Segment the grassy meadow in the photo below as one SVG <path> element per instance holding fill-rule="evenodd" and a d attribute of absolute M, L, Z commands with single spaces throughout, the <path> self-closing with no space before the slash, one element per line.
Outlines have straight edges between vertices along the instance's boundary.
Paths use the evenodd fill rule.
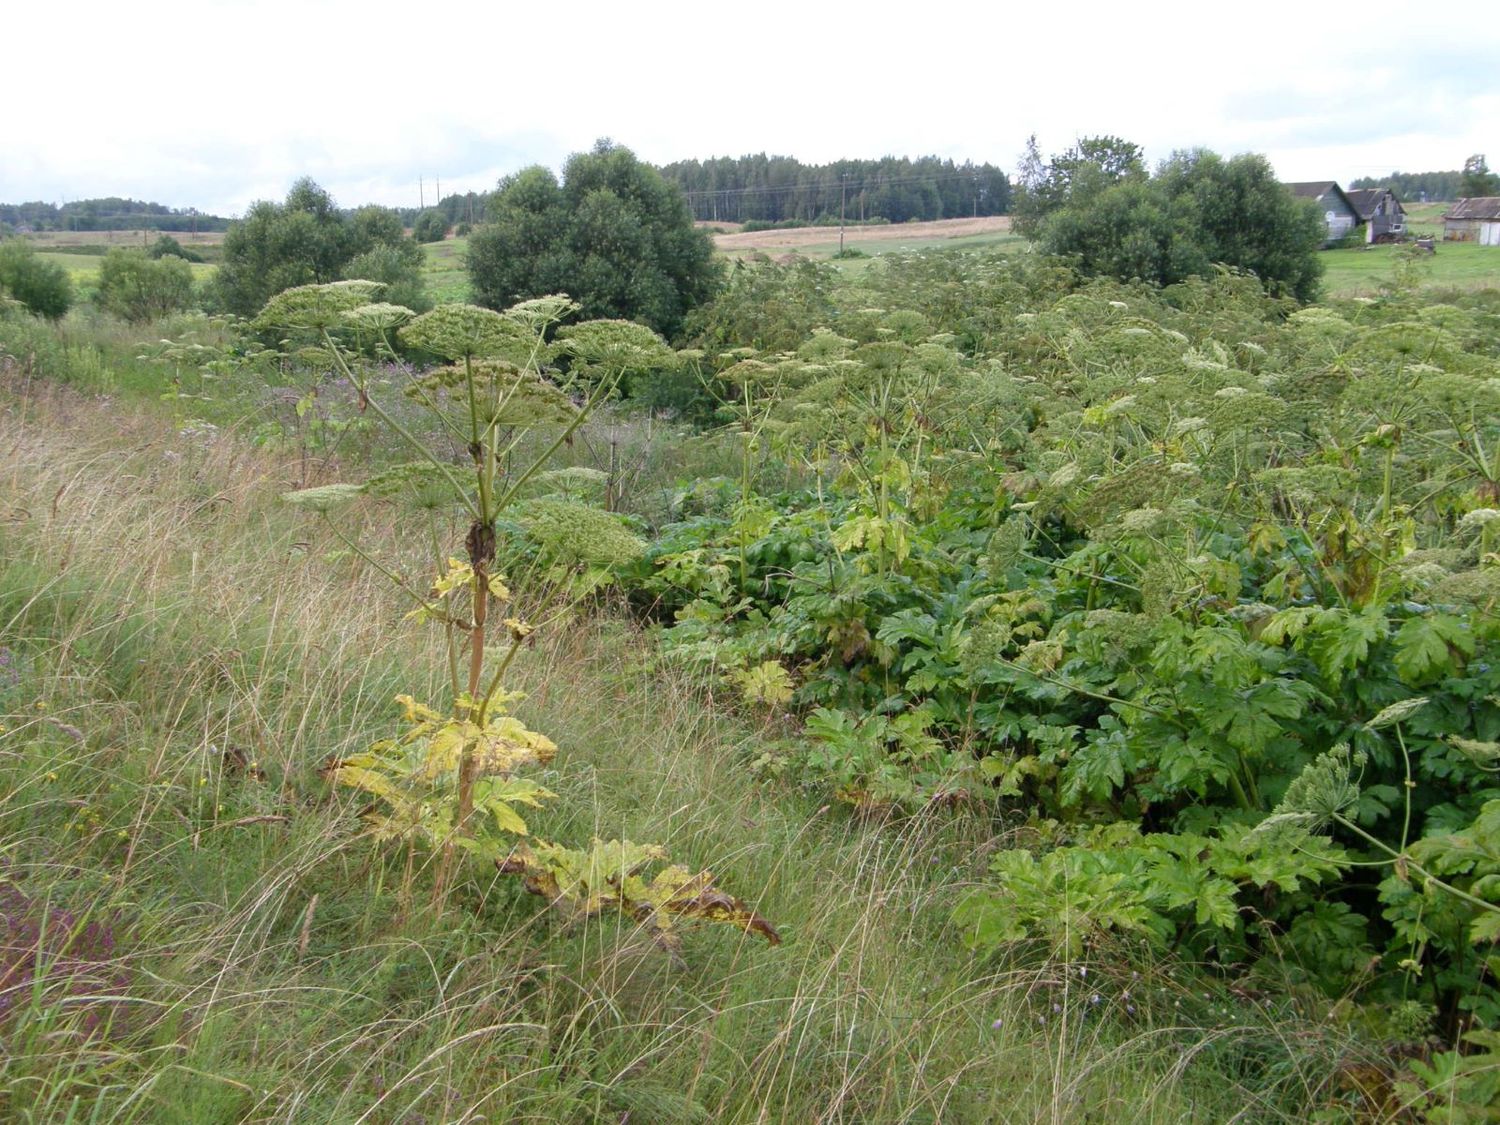
<path fill-rule="evenodd" d="M 432 298 L 439 303 L 468 301 L 470 292 L 470 285 L 464 257 L 468 239 L 451 237 L 441 241 L 422 245 L 425 258 L 423 269 L 423 279 Z"/>
<path fill-rule="evenodd" d="M 358 833 L 358 803 L 329 790 L 317 767 L 390 730 L 395 693 L 435 688 L 421 639 L 382 580 L 277 498 L 295 472 L 232 432 L 176 431 L 158 410 L 15 381 L 6 382 L 0 503 L 8 514 L 0 560 L 0 775 L 0 919 L 9 929 L 0 1115 L 15 1121 L 887 1121 L 1280 1120 L 1357 1060 L 1356 1047 L 1312 1023 L 1203 984 L 1184 966 L 975 960 L 945 927 L 944 913 L 998 841 L 984 821 L 938 816 L 889 825 L 848 818 L 815 796 L 759 784 L 744 766 L 766 733 L 692 681 L 654 667 L 641 635 L 613 613 L 587 612 L 548 632 L 519 663 L 525 718 L 563 746 L 546 782 L 563 798 L 539 831 L 659 840 L 684 860 L 707 863 L 783 930 L 776 950 L 738 935 L 693 934 L 681 960 L 662 954 L 618 918 L 565 926 L 505 879 L 479 877 L 461 886 L 453 913 L 432 916 L 406 853 L 373 851 Z M 375 504 L 358 514 L 357 533 L 377 543 L 409 538 L 400 515 Z"/>
<path fill-rule="evenodd" d="M 882 255 L 941 249 L 993 249 L 1024 246 L 1024 240 L 1011 232 L 1004 218 L 846 228 L 845 247 L 863 256 L 835 259 L 839 246 L 837 228 L 822 227 L 743 233 L 726 224 L 706 224 L 718 232 L 714 238 L 721 255 L 732 262 L 794 254 L 833 263 L 842 275 L 857 279 Z M 1409 206 L 1409 224 L 1415 236 L 1438 238 L 1437 253 L 1414 267 L 1422 283 L 1471 289 L 1500 285 L 1500 254 L 1474 244 L 1441 243 L 1443 213 L 1447 204 L 1435 203 Z M 1371 295 L 1390 284 L 1399 254 L 1399 246 L 1385 245 L 1324 251 L 1324 292 L 1331 297 Z M 86 293 L 94 286 L 102 256 L 111 245 L 139 245 L 140 231 L 31 235 L 44 259 L 60 264 Z M 433 300 L 442 303 L 468 300 L 470 289 L 464 258 L 467 238 L 451 238 L 424 245 L 423 279 Z M 185 244 L 212 254 L 222 242 L 222 234 L 174 235 Z M 212 277 L 215 267 L 211 263 L 193 264 L 194 278 L 201 283 Z"/>
<path fill-rule="evenodd" d="M 1402 945 L 1378 912 L 1405 880 L 1414 757 L 1437 796 L 1417 810 L 1470 832 L 1500 745 L 1500 695 L 1484 657 L 1495 598 L 1455 608 L 1465 589 L 1493 590 L 1500 470 L 1469 449 L 1492 439 L 1491 393 L 1500 251 L 1448 245 L 1412 266 L 1394 246 L 1326 252 L 1328 303 L 1293 311 L 1243 276 L 1188 281 L 1170 294 L 1039 264 L 1005 223 L 848 229 L 859 258 L 836 260 L 837 228 L 720 236 L 722 254 L 748 263 L 702 321 L 724 353 L 671 352 L 620 400 L 557 443 L 547 486 L 588 498 L 639 551 L 562 612 L 544 594 L 585 568 L 534 555 L 511 568 L 514 716 L 559 748 L 533 775 L 555 798 L 524 812 L 530 839 L 652 841 L 771 921 L 779 945 L 726 925 L 687 925 L 676 948 L 626 913 L 567 914 L 498 863 L 470 861 L 445 885 L 439 849 L 376 835 L 376 798 L 330 780 L 343 762 L 403 732 L 399 695 L 440 702 L 458 674 L 390 577 L 424 597 L 469 528 L 464 513 L 368 490 L 328 519 L 284 499 L 289 491 L 414 471 L 376 416 L 427 441 L 443 471 L 490 458 L 458 428 L 420 430 L 419 399 L 457 386 L 386 349 L 361 388 L 322 346 L 280 348 L 200 312 L 134 328 L 82 303 L 55 325 L 0 308 L 0 1121 L 198 1123 L 1128 1123 L 1481 1123 L 1500 1094 L 1500 1045 L 1458 1046 L 1491 1015 L 1500 963 L 1441 895 L 1428 936 Z M 1341 738 L 1405 781 L 1339 797 L 1360 828 L 1404 816 L 1398 864 L 1366 852 L 1333 875 L 1254 852 L 1229 874 L 1191 866 L 1276 809 L 1306 764 Z M 1074 856 L 1111 829 L 1120 855 L 1179 831 L 1207 842 L 1136 869 L 997 876 L 1006 855 Z M 427 293 L 444 306 L 469 298 L 464 238 L 424 245 Z M 1420 691 L 1473 727 L 1407 736 L 1371 718 Z M 45 252 L 86 289 L 101 259 L 77 241 Z M 1495 857 L 1487 836 L 1442 872 L 1460 883 Z M 963 907 L 1000 903 L 990 942 Z M 1169 867 L 1178 881 L 1149 901 L 1130 897 Z M 1438 608 L 1444 629 L 1394 653 Z M 503 534 L 539 544 L 520 516 Z"/>

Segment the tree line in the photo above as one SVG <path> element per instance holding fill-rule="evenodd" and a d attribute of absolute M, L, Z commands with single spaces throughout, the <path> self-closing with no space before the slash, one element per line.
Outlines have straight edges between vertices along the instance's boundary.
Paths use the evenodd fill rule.
<path fill-rule="evenodd" d="M 60 205 L 39 201 L 10 204 L 0 203 L 0 223 L 13 228 L 25 227 L 35 231 L 105 231 L 146 229 L 174 232 L 205 231 L 226 231 L 231 222 L 230 218 L 200 213 L 191 208 L 173 208 L 157 203 L 118 197 L 102 197 L 70 201 Z"/>
<path fill-rule="evenodd" d="M 1448 202 L 1463 198 L 1483 197 L 1500 193 L 1500 177 L 1490 171 L 1484 154 L 1472 154 L 1461 169 L 1447 171 L 1412 173 L 1395 172 L 1386 177 L 1363 177 L 1352 181 L 1348 186 L 1353 189 L 1374 188 L 1389 188 L 1402 200 L 1409 203 L 1423 200 Z"/>
<path fill-rule="evenodd" d="M 659 168 L 663 178 L 681 188 L 695 219 L 702 221 L 812 222 L 837 218 L 842 210 L 850 220 L 884 219 L 894 223 L 1004 214 L 1011 205 L 1010 183 L 1004 171 L 989 163 L 958 162 L 934 156 L 839 160 L 828 164 L 806 164 L 794 158 L 761 154 L 680 161 Z"/>

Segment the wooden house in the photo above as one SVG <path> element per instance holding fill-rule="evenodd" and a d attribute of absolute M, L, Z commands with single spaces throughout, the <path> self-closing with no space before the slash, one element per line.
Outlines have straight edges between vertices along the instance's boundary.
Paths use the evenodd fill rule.
<path fill-rule="evenodd" d="M 1367 243 L 1401 241 L 1406 236 L 1405 212 L 1400 201 L 1391 190 L 1385 188 L 1352 189 L 1344 193 L 1354 207 L 1365 230 Z"/>
<path fill-rule="evenodd" d="M 1459 200 L 1443 217 L 1445 241 L 1465 241 L 1476 242 L 1484 246 L 1500 246 L 1500 197 L 1478 197 Z"/>
<path fill-rule="evenodd" d="M 1298 198 L 1313 200 L 1322 208 L 1327 229 L 1325 245 L 1331 245 L 1342 239 L 1360 223 L 1359 214 L 1347 195 L 1336 182 L 1327 181 L 1290 183 L 1282 185 Z"/>

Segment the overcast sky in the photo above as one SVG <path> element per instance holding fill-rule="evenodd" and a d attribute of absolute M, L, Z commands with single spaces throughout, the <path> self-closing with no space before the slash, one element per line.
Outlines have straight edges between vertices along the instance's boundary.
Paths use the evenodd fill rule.
<path fill-rule="evenodd" d="M 765 151 L 820 162 L 847 156 L 934 154 L 1013 168 L 1030 132 L 1049 153 L 1083 136 L 1110 132 L 1141 144 L 1153 162 L 1185 146 L 1266 153 L 1284 181 L 1457 168 L 1473 152 L 1500 163 L 1500 4 L 1492 0 L 1332 5 L 1264 0 L 1260 4 L 1032 2 L 794 3 L 512 3 L 494 0 L 421 4 L 342 0 L 74 0 L 66 4 L 12 3 L 0 15 L 7 97 L 0 113 L 0 201 L 120 195 L 230 215 L 259 198 L 280 199 L 297 176 L 311 175 L 343 204 L 417 205 L 419 176 L 449 192 L 482 188 L 529 163 L 552 165 L 607 135 L 651 162 Z"/>

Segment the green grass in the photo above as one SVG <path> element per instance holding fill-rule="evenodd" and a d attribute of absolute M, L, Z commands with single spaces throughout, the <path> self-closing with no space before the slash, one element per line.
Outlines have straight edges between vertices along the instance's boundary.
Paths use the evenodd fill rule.
<path fill-rule="evenodd" d="M 1347 250 L 1337 249 L 1324 252 L 1322 258 L 1325 266 L 1324 289 L 1329 296 L 1374 295 L 1393 280 L 1395 263 L 1402 247 L 1387 244 Z M 1473 289 L 1500 286 L 1500 248 L 1480 246 L 1476 244 L 1437 241 L 1434 255 L 1422 261 L 1419 272 L 1422 284 Z"/>
<path fill-rule="evenodd" d="M 325 788 L 316 766 L 391 732 L 395 692 L 437 693 L 428 639 L 382 582 L 313 521 L 277 501 L 295 466 L 230 439 L 177 434 L 156 409 L 97 403 L 35 386 L 0 413 L 0 504 L 9 515 L 0 549 L 0 638 L 9 671 L 0 679 L 0 876 L 32 902 L 112 920 L 116 944 L 88 980 L 58 957 L 24 986 L 1 1021 L 0 1115 L 12 1120 L 229 1121 L 864 1121 L 881 1122 L 1303 1120 L 1335 1082 L 1347 1045 L 1285 1004 L 1272 1015 L 1168 965 L 1135 968 L 1122 949 L 1097 945 L 1086 963 L 973 959 L 947 917 L 1007 830 L 984 816 L 943 812 L 898 822 L 863 821 L 809 793 L 755 781 L 746 764 L 779 729 L 662 667 L 626 618 L 595 609 L 543 632 L 517 665 L 525 720 L 563 746 L 545 782 L 560 797 L 532 829 L 570 842 L 617 835 L 663 843 L 683 862 L 705 864 L 782 928 L 786 944 L 773 949 L 731 933 L 693 932 L 680 962 L 655 949 L 623 918 L 568 924 L 508 880 L 476 868 L 442 918 L 427 910 L 427 867 L 359 836 L 358 804 Z M 350 513 L 348 529 L 412 575 L 427 566 L 409 518 L 374 503 Z"/>
<path fill-rule="evenodd" d="M 426 260 L 423 273 L 429 294 L 437 303 L 461 303 L 471 300 L 471 292 L 465 260 L 467 238 L 455 238 L 423 245 L 423 249 Z"/>
<path fill-rule="evenodd" d="M 36 256 L 41 260 L 56 263 L 73 275 L 76 281 L 86 277 L 96 276 L 106 255 L 100 254 L 84 254 L 68 252 L 54 252 L 42 251 Z M 189 263 L 195 279 L 200 282 L 214 273 L 216 267 L 208 263 Z"/>
<path fill-rule="evenodd" d="M 788 248 L 752 249 L 736 249 L 723 254 L 729 260 L 741 260 L 762 255 L 776 258 L 789 253 L 818 260 L 831 261 L 841 272 L 856 277 L 867 269 L 871 261 L 885 254 L 947 248 L 970 248 L 975 249 L 1026 244 L 1021 236 L 1006 232 L 958 237 L 917 237 L 895 240 L 861 240 L 856 233 L 846 232 L 845 247 L 863 251 L 869 257 L 838 259 L 834 257 L 839 249 L 837 229 L 833 228 L 831 239 Z"/>

